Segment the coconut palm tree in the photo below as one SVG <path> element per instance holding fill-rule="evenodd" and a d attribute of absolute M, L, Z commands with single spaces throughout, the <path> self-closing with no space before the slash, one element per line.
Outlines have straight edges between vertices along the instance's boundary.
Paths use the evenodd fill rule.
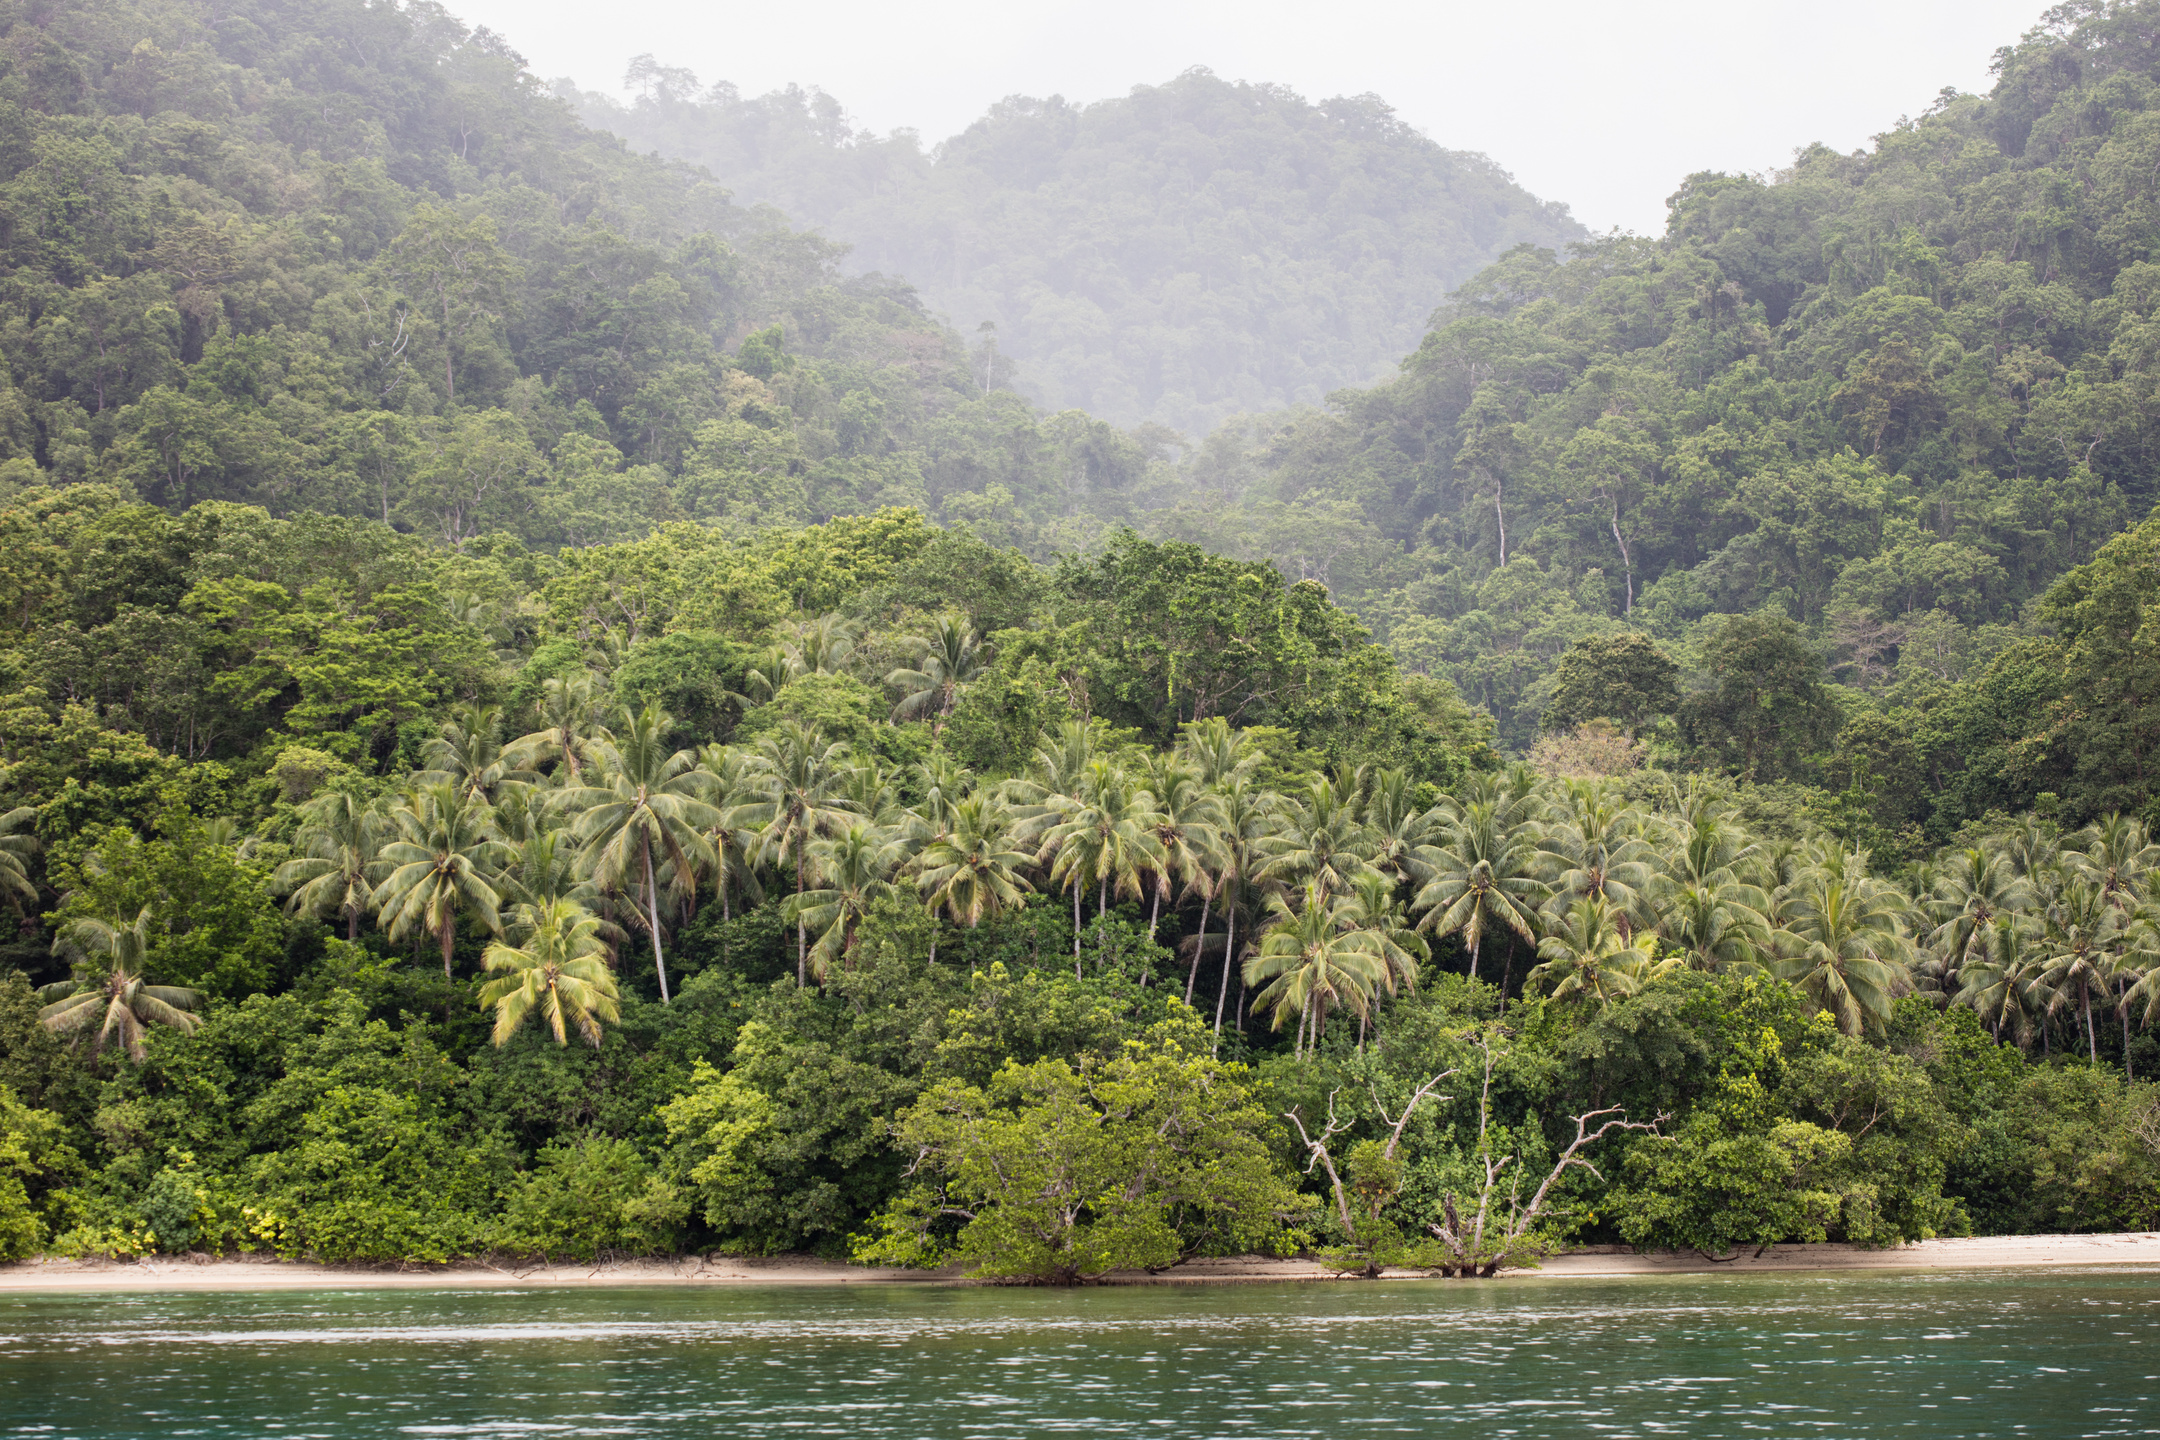
<path fill-rule="evenodd" d="M 378 808 L 348 793 L 331 791 L 318 795 L 305 806 L 294 844 L 303 853 L 281 864 L 272 875 L 273 888 L 288 895 L 288 908 L 295 914 L 344 917 L 347 941 L 357 941 L 362 918 L 376 907 L 376 884 L 387 870 L 381 857 L 385 842 L 394 832 L 394 826 Z"/>
<path fill-rule="evenodd" d="M 501 931 L 497 877 L 512 857 L 510 848 L 497 838 L 487 804 L 451 782 L 416 789 L 390 815 L 396 833 L 379 854 L 388 871 L 376 889 L 376 902 L 383 922 L 393 942 L 416 932 L 432 935 L 439 942 L 446 978 L 451 975 L 458 919 L 470 913 L 495 934 Z"/>
<path fill-rule="evenodd" d="M 31 806 L 19 806 L 0 815 L 0 893 L 5 893 L 11 905 L 20 913 L 22 905 L 36 902 L 37 890 L 29 876 L 28 859 L 40 849 L 40 840 L 28 827 L 36 820 L 37 810 Z"/>
<path fill-rule="evenodd" d="M 2007 1036 L 2024 1048 L 2043 1025 L 2051 996 L 2043 981 L 2047 956 L 2028 942 L 2035 927 L 2027 917 L 2004 911 L 1992 920 L 1985 943 L 1971 949 L 1959 972 L 1960 985 L 1953 1002 L 1973 1009 L 1999 1042 Z"/>
<path fill-rule="evenodd" d="M 693 895 L 698 872 L 714 863 L 704 829 L 718 823 L 718 811 L 704 799 L 712 778 L 698 766 L 698 754 L 688 749 L 668 750 L 663 738 L 673 722 L 656 702 L 623 716 L 614 738 L 598 745 L 595 766 L 600 784 L 562 790 L 557 803 L 574 818 L 571 833 L 580 845 L 584 869 L 602 891 L 640 891 L 663 1004 L 672 1003 L 665 968 L 659 903 L 661 862 L 665 860 L 671 883 Z"/>
<path fill-rule="evenodd" d="M 1375 773 L 1363 820 L 1370 839 L 1370 863 L 1399 884 L 1421 882 L 1430 875 L 1420 855 L 1440 834 L 1444 816 L 1436 809 L 1421 809 L 1415 804 L 1414 789 L 1405 771 L 1385 768 Z"/>
<path fill-rule="evenodd" d="M 516 928 L 529 937 L 518 947 L 498 941 L 486 948 L 482 967 L 496 977 L 480 987 L 479 1005 L 496 1010 L 493 1044 L 502 1046 L 536 1010 L 560 1046 L 567 1044 L 568 1030 L 574 1028 L 595 1049 L 602 1041 L 601 1023 L 619 1020 L 619 990 L 606 960 L 607 947 L 600 935 L 600 921 L 567 899 L 554 899 L 537 906 L 521 906 L 515 916 Z"/>
<path fill-rule="evenodd" d="M 1674 948 L 1691 967 L 1713 971 L 1765 969 L 1774 957 L 1774 938 L 1762 911 L 1762 891 L 1734 880 L 1683 883 L 1674 888 L 1657 890 L 1659 920 L 1654 933 Z"/>
<path fill-rule="evenodd" d="M 2141 821 L 2118 812 L 2107 815 L 2071 838 L 2061 857 L 2072 872 L 2099 887 L 2104 898 L 2119 911 L 2129 913 L 2146 897 L 2160 864 L 2160 846 L 2153 843 Z"/>
<path fill-rule="evenodd" d="M 1205 877 L 1215 843 L 1216 800 L 1193 770 L 1173 751 L 1151 756 L 1145 779 L 1156 816 L 1153 827 L 1161 862 L 1154 870 L 1148 934 L 1151 941 L 1155 938 L 1162 901 L 1170 893 L 1173 876 L 1182 882 L 1186 894 L 1209 890 Z"/>
<path fill-rule="evenodd" d="M 756 832 L 741 820 L 745 810 L 766 798 L 761 773 L 744 751 L 712 743 L 699 752 L 699 768 L 708 776 L 706 798 L 715 811 L 715 820 L 704 833 L 709 848 L 702 855 L 711 865 L 711 878 L 725 918 L 732 918 L 734 896 L 739 892 L 752 904 L 764 898 L 755 856 L 762 844 Z"/>
<path fill-rule="evenodd" d="M 1361 821 L 1354 785 L 1347 787 L 1332 777 L 1312 781 L 1301 794 L 1283 797 L 1277 811 L 1277 828 L 1260 842 L 1261 863 L 1254 878 L 1289 894 L 1316 883 L 1330 896 L 1350 893 L 1356 874 L 1368 866 L 1372 837 Z"/>
<path fill-rule="evenodd" d="M 1242 774 L 1235 774 L 1216 791 L 1218 814 L 1216 829 L 1217 863 L 1214 874 L 1214 892 L 1226 924 L 1225 950 L 1213 1023 L 1215 1043 L 1219 1049 L 1223 1017 L 1232 970 L 1238 958 L 1237 941 L 1239 916 L 1246 911 L 1254 891 L 1249 879 L 1258 861 L 1259 842 L 1273 830 L 1275 797 L 1247 780 Z"/>
<path fill-rule="evenodd" d="M 775 646 L 768 648 L 746 666 L 743 692 L 728 691 L 728 695 L 744 712 L 768 702 L 801 675 L 799 663 L 790 659 L 784 648 Z"/>
<path fill-rule="evenodd" d="M 941 721 L 952 713 L 962 687 L 980 676 L 988 663 L 980 637 L 962 616 L 943 616 L 934 620 L 928 635 L 897 642 L 920 653 L 922 657 L 914 666 L 896 668 L 888 674 L 885 681 L 902 695 L 891 714 L 894 723 L 931 717 Z"/>
<path fill-rule="evenodd" d="M 786 625 L 787 638 L 780 647 L 794 677 L 813 674 L 839 674 L 849 669 L 857 647 L 857 626 L 851 621 L 836 612 L 814 617 L 799 616 Z"/>
<path fill-rule="evenodd" d="M 876 900 L 894 891 L 889 878 L 899 858 L 899 847 L 892 832 L 858 818 L 835 836 L 813 840 L 809 847 L 810 866 L 818 885 L 790 898 L 782 910 L 784 920 L 800 922 L 819 936 L 810 951 L 810 976 L 822 983 L 836 963 L 847 969 L 854 953 L 858 927 Z"/>
<path fill-rule="evenodd" d="M 1328 1010 L 1347 1008 L 1366 1015 L 1377 992 L 1389 982 L 1388 965 L 1373 937 L 1358 926 L 1363 910 L 1356 896 L 1334 897 L 1317 877 L 1307 882 L 1295 907 L 1278 894 L 1269 896 L 1269 910 L 1274 919 L 1262 935 L 1257 952 L 1243 967 L 1247 984 L 1262 987 L 1253 1003 L 1272 1012 L 1272 1027 L 1279 1030 L 1292 1014 L 1300 1018 L 1297 1052 L 1302 1057 L 1308 1040 L 1318 1043 Z"/>
<path fill-rule="evenodd" d="M 148 985 L 143 980 L 152 939 L 151 908 L 145 905 L 131 922 L 101 917 L 79 917 L 64 924 L 56 939 L 56 949 L 78 962 L 77 977 L 43 988 L 40 995 L 49 1002 L 40 1011 L 40 1022 L 53 1034 L 75 1034 L 97 1025 L 92 1055 L 99 1056 L 115 1041 L 138 1063 L 146 1057 L 145 1027 L 159 1023 L 188 1034 L 201 1022 L 189 1012 L 202 1002 L 202 994 L 187 987 Z"/>
<path fill-rule="evenodd" d="M 1997 850 L 1970 847 L 1951 853 L 1935 871 L 1924 902 L 1924 913 L 1936 923 L 1927 938 L 1928 955 L 1920 967 L 1926 980 L 1940 994 L 1955 995 L 1963 988 L 1961 975 L 1966 966 L 1983 959 L 1997 932 L 1996 919 L 2029 904 L 2033 894 L 2029 879 L 2017 874 L 2009 858 Z"/>
<path fill-rule="evenodd" d="M 2003 834 L 1996 847 L 2008 861 L 2014 874 L 2028 883 L 2033 893 L 2032 903 L 2044 905 L 2050 900 L 2064 877 L 2066 869 L 2061 845 L 2052 828 L 2034 819 L 2027 819 L 2024 823 Z"/>
<path fill-rule="evenodd" d="M 1843 855 L 1838 862 L 1812 869 L 1802 876 L 1785 906 L 1789 950 L 1774 964 L 1774 973 L 1794 983 L 1849 1036 L 1885 1027 L 1897 990 L 1908 982 L 1912 950 L 1901 921 L 1908 904 L 1894 889 L 1867 876 L 1859 856 Z"/>
<path fill-rule="evenodd" d="M 1742 868 L 1754 860 L 1757 848 L 1727 821 L 1721 807 L 1693 787 L 1674 795 L 1680 811 L 1666 831 L 1673 842 L 1640 894 L 1643 907 L 1656 919 L 1655 932 L 1693 967 L 1707 970 L 1748 969 L 1767 964 L 1771 949 L 1770 900 L 1762 889 L 1742 878 Z"/>
<path fill-rule="evenodd" d="M 1052 796 L 1045 804 L 1054 821 L 1042 834 L 1040 855 L 1049 861 L 1049 879 L 1060 888 L 1070 885 L 1074 895 L 1074 949 L 1076 976 L 1080 968 L 1080 895 L 1086 884 L 1098 889 L 1098 924 L 1105 918 L 1112 892 L 1138 900 L 1143 891 L 1143 876 L 1161 865 L 1161 847 L 1154 834 L 1157 815 L 1152 796 L 1106 758 L 1091 761 L 1074 794 Z"/>
<path fill-rule="evenodd" d="M 948 825 L 919 852 L 914 861 L 918 885 L 929 908 L 973 930 L 984 919 L 1024 904 L 1024 894 L 1032 888 L 1023 873 L 1035 857 L 1018 836 L 1009 806 L 992 794 L 977 792 L 952 803 Z"/>
<path fill-rule="evenodd" d="M 1585 999 L 1601 1006 L 1634 993 L 1662 973 L 1686 964 L 1681 958 L 1660 962 L 1656 958 L 1657 941 L 1653 931 L 1637 930 L 1631 934 L 1618 924 L 1612 902 L 1594 893 L 1575 900 L 1551 932 L 1539 942 L 1539 963 L 1526 976 L 1526 985 L 1539 989 L 1549 984 L 1554 1001 Z"/>
<path fill-rule="evenodd" d="M 1225 718 L 1217 716 L 1188 722 L 1179 740 L 1179 752 L 1210 791 L 1220 791 L 1238 780 L 1249 778 L 1261 761 L 1262 755 L 1241 731 L 1234 729 Z"/>
<path fill-rule="evenodd" d="M 2037 946 L 2044 963 L 2040 979 L 2053 996 L 2051 1009 L 2077 1008 L 2088 1040 L 2089 1060 L 2097 1065 L 2097 1038 L 2093 1017 L 2094 999 L 2097 994 L 2103 1007 L 2111 1001 L 2118 962 L 2124 949 L 2126 918 L 2100 883 L 2080 877 L 2064 888 L 2042 914 Z"/>
<path fill-rule="evenodd" d="M 501 708 L 487 705 L 460 706 L 456 716 L 443 724 L 438 735 L 425 743 L 422 754 L 424 769 L 415 777 L 423 783 L 452 783 L 469 796 L 491 799 L 498 785 L 513 775 L 534 779 L 522 769 L 517 752 L 501 743 Z"/>
<path fill-rule="evenodd" d="M 1541 845 L 1553 894 L 1547 906 L 1561 912 L 1579 898 L 1596 897 L 1605 900 L 1611 921 L 1625 933 L 1647 919 L 1641 891 L 1652 880 L 1651 849 L 1642 835 L 1644 816 L 1621 803 L 1609 782 L 1595 780 L 1567 780 L 1558 819 L 1544 828 Z"/>
<path fill-rule="evenodd" d="M 1355 879 L 1352 896 L 1356 902 L 1356 926 L 1367 936 L 1386 968 L 1385 990 L 1392 996 L 1399 989 L 1415 988 L 1422 965 L 1430 959 L 1430 946 L 1417 932 L 1397 897 L 1396 881 L 1378 870 L 1366 870 Z"/>
<path fill-rule="evenodd" d="M 538 703 L 540 728 L 510 742 L 504 749 L 522 769 L 559 759 L 565 768 L 569 785 L 582 784 L 582 768 L 593 758 L 595 742 L 607 736 L 599 721 L 600 707 L 596 678 L 588 672 L 544 680 Z"/>
<path fill-rule="evenodd" d="M 1528 799 L 1474 799 L 1466 805 L 1444 807 L 1444 841 L 1423 849 L 1418 858 L 1431 876 L 1412 901 L 1413 912 L 1422 912 L 1419 928 L 1438 936 L 1460 933 L 1470 948 L 1470 977 L 1475 979 L 1484 938 L 1496 924 L 1534 946 L 1538 936 L 1537 909 L 1550 892 L 1537 873 L 1542 863 L 1535 826 L 1527 817 Z"/>
<path fill-rule="evenodd" d="M 738 824 L 756 832 L 765 853 L 782 866 L 792 863 L 797 897 L 807 888 L 811 842 L 839 830 L 855 812 L 854 802 L 846 792 L 848 771 L 846 746 L 827 742 L 818 730 L 791 720 L 760 742 L 745 779 L 751 799 L 737 810 Z M 807 986 L 809 978 L 808 922 L 798 913 L 798 985 Z"/>

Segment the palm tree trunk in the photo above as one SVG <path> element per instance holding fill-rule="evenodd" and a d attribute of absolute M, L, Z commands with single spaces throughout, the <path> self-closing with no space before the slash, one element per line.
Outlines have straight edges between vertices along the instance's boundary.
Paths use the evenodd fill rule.
<path fill-rule="evenodd" d="M 2130 1050 L 2131 1037 L 2127 1011 L 2126 996 L 2118 996 L 2117 1008 L 2121 1026 L 2124 1056 L 2125 1076 L 2126 1080 L 2134 1080 Z"/>
<path fill-rule="evenodd" d="M 1229 990 L 1231 966 L 1234 955 L 1235 911 L 1233 907 L 1228 912 L 1226 944 L 1226 954 L 1215 1013 L 1214 1024 L 1215 1047 L 1218 1051 L 1225 1003 Z"/>
<path fill-rule="evenodd" d="M 1107 886 L 1108 878 L 1106 873 L 1099 878 L 1098 927 L 1106 920 L 1107 905 Z"/>
<path fill-rule="evenodd" d="M 1151 905 L 1148 937 L 1151 942 L 1155 939 L 1159 917 L 1162 894 L 1167 885 L 1167 877 L 1158 877 L 1158 882 Z"/>
<path fill-rule="evenodd" d="M 651 855 L 650 834 L 643 835 L 641 846 L 644 866 L 648 907 L 648 921 L 658 980 L 664 1006 L 671 1004 L 665 969 L 656 899 L 657 889 Z"/>
<path fill-rule="evenodd" d="M 455 914 L 447 915 L 439 935 L 444 971 L 446 979 L 453 978 L 452 962 L 455 942 Z"/>
<path fill-rule="evenodd" d="M 1468 975 L 1471 980 L 1475 980 L 1476 976 L 1482 937 L 1480 933 L 1473 937 L 1470 953 L 1470 963 Z"/>
<path fill-rule="evenodd" d="M 1076 981 L 1084 978 L 1081 965 L 1081 895 L 1079 874 L 1076 866 L 1073 884 L 1073 949 Z"/>
<path fill-rule="evenodd" d="M 802 915 L 800 901 L 805 889 L 804 866 L 804 853 L 800 840 L 797 849 L 796 865 L 798 924 L 798 989 L 807 987 L 807 954 L 806 923 Z"/>
<path fill-rule="evenodd" d="M 346 910 L 348 943 L 357 943 L 360 913 L 357 907 L 348 906 Z"/>
<path fill-rule="evenodd" d="M 1192 1003 L 1197 977 L 1197 972 L 1201 962 L 1212 894 L 1209 892 L 1204 894 L 1203 912 L 1200 922 L 1200 927 L 1194 943 L 1194 958 L 1189 971 L 1188 983 L 1185 995 L 1185 1002 L 1189 1007 Z"/>
<path fill-rule="evenodd" d="M 2080 989 L 2081 1000 L 2088 1037 L 2090 1063 L 2097 1067 L 2097 1050 L 2096 1033 L 2093 1025 L 2089 987 L 2081 982 Z"/>

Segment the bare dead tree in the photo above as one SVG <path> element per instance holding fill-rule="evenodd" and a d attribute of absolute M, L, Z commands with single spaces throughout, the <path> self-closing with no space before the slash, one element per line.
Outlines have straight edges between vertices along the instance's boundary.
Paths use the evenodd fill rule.
<path fill-rule="evenodd" d="M 1330 1093 L 1327 1121 L 1317 1138 L 1309 1133 L 1296 1109 L 1284 1113 L 1296 1128 L 1309 1153 L 1305 1173 L 1311 1174 L 1316 1165 L 1326 1171 L 1343 1228 L 1353 1247 L 1363 1251 L 1363 1264 L 1349 1272 L 1365 1278 L 1378 1278 L 1387 1262 L 1375 1252 L 1372 1232 L 1362 1233 L 1328 1142 L 1349 1129 L 1351 1124 L 1338 1118 L 1335 1102 L 1340 1090 Z M 1404 1130 L 1420 1104 L 1429 1098 L 1445 1104 L 1454 1097 L 1435 1095 L 1437 1085 L 1457 1073 L 1452 1069 L 1438 1073 L 1414 1089 L 1398 1117 L 1390 1117 L 1376 1090 L 1370 1092 L 1381 1120 L 1392 1128 L 1380 1154 L 1384 1166 L 1394 1163 Z M 1393 1193 L 1393 1188 L 1372 1198 L 1371 1219 L 1377 1222 L 1380 1208 Z"/>
<path fill-rule="evenodd" d="M 1490 1088 L 1495 1065 L 1505 1054 L 1484 1035 L 1472 1039 L 1484 1056 L 1476 1160 L 1483 1172 L 1474 1216 L 1466 1224 L 1460 1213 L 1461 1199 L 1451 1190 L 1442 1196 L 1442 1220 L 1426 1227 L 1442 1247 L 1441 1274 L 1490 1278 L 1506 1266 L 1533 1263 L 1549 1251 L 1549 1241 L 1534 1230 L 1556 1183 L 1571 1168 L 1582 1167 L 1603 1180 L 1603 1176 L 1582 1152 L 1613 1132 L 1654 1131 L 1668 1117 L 1661 1115 L 1649 1122 L 1628 1121 L 1623 1107 L 1606 1107 L 1572 1117 L 1577 1131 L 1525 1205 L 1519 1196 L 1523 1177 L 1519 1153 L 1497 1154 L 1491 1142 Z M 1494 1215 L 1494 1205 L 1504 1173 L 1510 1179 L 1505 1219 Z"/>

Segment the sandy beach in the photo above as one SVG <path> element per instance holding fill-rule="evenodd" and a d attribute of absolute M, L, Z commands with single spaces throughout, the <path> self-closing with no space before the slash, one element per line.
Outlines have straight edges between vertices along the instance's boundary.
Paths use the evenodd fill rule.
<path fill-rule="evenodd" d="M 697 1286 L 906 1285 L 967 1283 L 957 1269 L 926 1271 L 857 1267 L 806 1257 L 693 1257 L 600 1264 L 521 1265 L 468 1263 L 445 1267 L 361 1268 L 259 1259 L 198 1256 L 119 1261 L 35 1260 L 0 1266 L 0 1293 L 592 1287 L 635 1285 Z M 2145 1265 L 2160 1266 L 2160 1232 L 2123 1234 L 1940 1239 L 1881 1251 L 1834 1244 L 1780 1246 L 1759 1257 L 1747 1253 L 1721 1264 L 1692 1253 L 1641 1254 L 1618 1247 L 1592 1247 L 1553 1257 L 1536 1271 L 1512 1271 L 1501 1278 L 1578 1278 L 1774 1271 L 1792 1273 Z M 1165 1285 L 1337 1280 L 1342 1278 L 1309 1260 L 1249 1256 L 1195 1261 L 1158 1275 L 1120 1271 L 1108 1283 Z M 1385 1277 L 1394 1280 L 1424 1279 L 1424 1272 L 1400 1271 Z"/>

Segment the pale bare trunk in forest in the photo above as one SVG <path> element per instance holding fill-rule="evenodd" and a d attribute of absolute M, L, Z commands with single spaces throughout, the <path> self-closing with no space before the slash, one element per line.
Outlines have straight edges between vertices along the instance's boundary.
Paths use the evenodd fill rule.
<path fill-rule="evenodd" d="M 671 1004 L 665 969 L 657 907 L 657 889 L 651 855 L 650 836 L 646 835 L 642 845 L 648 905 L 648 920 L 656 968 L 663 1004 Z"/>

